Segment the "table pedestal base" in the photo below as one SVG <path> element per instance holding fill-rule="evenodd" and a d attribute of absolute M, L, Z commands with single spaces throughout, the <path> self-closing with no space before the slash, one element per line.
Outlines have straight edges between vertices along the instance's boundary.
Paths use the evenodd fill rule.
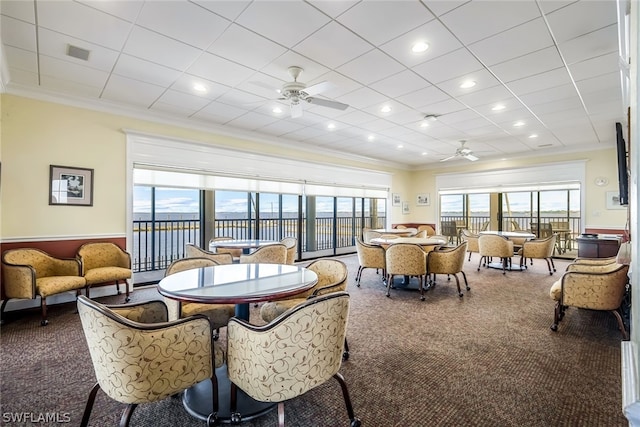
<path fill-rule="evenodd" d="M 212 405 L 212 389 L 210 380 L 205 380 L 186 390 L 183 395 L 183 404 L 187 412 L 191 415 L 205 422 L 213 410 Z M 216 374 L 218 381 L 219 404 L 218 419 L 220 423 L 227 424 L 236 423 L 232 419 L 230 407 L 230 389 L 231 383 L 227 376 L 227 367 L 226 364 L 216 369 Z M 253 399 L 243 392 L 242 390 L 238 389 L 237 398 L 237 411 L 240 415 L 243 422 L 263 415 L 275 408 L 277 404 L 269 402 L 260 402 Z"/>
<path fill-rule="evenodd" d="M 505 268 L 506 271 L 524 271 L 526 268 L 526 266 L 520 266 L 520 264 L 510 264 L 512 265 L 507 265 Z M 497 269 L 502 270 L 503 268 L 503 263 L 501 262 L 492 262 L 485 265 L 489 268 Z"/>

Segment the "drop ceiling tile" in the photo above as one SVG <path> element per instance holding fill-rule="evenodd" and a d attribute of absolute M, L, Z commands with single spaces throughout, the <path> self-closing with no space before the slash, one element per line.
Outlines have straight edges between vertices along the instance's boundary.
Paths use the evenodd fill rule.
<path fill-rule="evenodd" d="M 577 1 L 567 6 L 547 14 L 546 17 L 553 31 L 555 37 L 558 43 L 562 43 L 566 41 L 583 35 L 589 33 L 617 22 L 615 2 L 598 0 L 596 1 Z M 576 19 L 579 15 L 580 19 Z"/>
<path fill-rule="evenodd" d="M 183 43 L 143 28 L 139 27 L 135 27 L 132 31 L 124 47 L 123 52 L 139 58 L 159 64 L 177 70 L 184 71 L 200 57 L 201 51 L 200 50 Z"/>
<path fill-rule="evenodd" d="M 352 110 L 340 117 L 340 120 L 345 123 L 355 126 L 362 125 L 368 123 L 377 119 L 374 115 L 358 110 Z"/>
<path fill-rule="evenodd" d="M 584 109 L 581 101 L 579 97 L 577 95 L 557 100 L 551 102 L 541 103 L 531 107 L 532 111 L 537 115 L 541 117 L 548 114 L 559 112 L 571 109 L 577 109 L 584 113 Z"/>
<path fill-rule="evenodd" d="M 301 55 L 312 58 L 330 68 L 336 68 L 360 56 L 373 49 L 373 46 L 341 25 L 335 22 L 331 22 L 293 47 L 293 50 Z M 336 49 L 337 45 L 341 48 Z"/>
<path fill-rule="evenodd" d="M 433 20 L 380 46 L 380 49 L 384 51 L 406 66 L 410 67 L 438 57 L 456 50 L 463 46 L 438 20 Z M 429 47 L 425 52 L 419 53 L 412 52 L 411 48 L 418 41 L 427 42 Z"/>
<path fill-rule="evenodd" d="M 463 104 L 452 98 L 451 98 L 438 102 L 425 104 L 421 109 L 425 114 L 432 114 L 438 116 L 449 113 L 462 110 L 466 108 Z"/>
<path fill-rule="evenodd" d="M 568 84 L 544 90 L 538 91 L 523 95 L 520 97 L 526 105 L 532 107 L 536 105 L 561 99 L 573 97 L 577 94 L 575 88 L 572 84 Z"/>
<path fill-rule="evenodd" d="M 65 61 L 97 69 L 108 72 L 112 70 L 118 57 L 119 52 L 106 48 L 42 28 L 39 32 L 39 50 L 40 54 L 56 58 Z M 89 51 L 89 57 L 87 61 L 72 57 L 67 54 L 68 45 L 76 46 Z"/>
<path fill-rule="evenodd" d="M 363 87 L 335 99 L 338 101 L 347 104 L 354 108 L 360 109 L 364 109 L 373 105 L 379 105 L 386 101 L 389 98 L 367 87 Z"/>
<path fill-rule="evenodd" d="M 254 71 L 249 68 L 215 55 L 205 52 L 186 70 L 190 74 L 229 86 L 236 86 L 254 74 Z"/>
<path fill-rule="evenodd" d="M 226 18 L 233 22 L 252 1 L 250 0 L 226 0 L 222 1 L 200 0 L 191 0 L 196 4 L 221 16 Z"/>
<path fill-rule="evenodd" d="M 523 54 L 533 52 L 548 47 L 553 46 L 553 40 L 542 18 L 538 18 L 472 44 L 468 47 L 484 64 L 490 66 L 522 56 Z"/>
<path fill-rule="evenodd" d="M 382 52 L 376 49 L 369 52 L 339 67 L 337 71 L 351 78 L 364 84 L 369 84 L 383 79 L 399 72 L 405 68 L 402 65 Z"/>
<path fill-rule="evenodd" d="M 152 104 L 164 91 L 163 87 L 115 75 L 112 75 L 109 79 L 102 95 L 104 99 L 130 104 L 146 108 Z"/>
<path fill-rule="evenodd" d="M 75 0 L 89 7 L 100 10 L 109 14 L 130 22 L 135 22 L 137 17 L 145 3 L 144 0 L 111 1 L 80 0 Z"/>
<path fill-rule="evenodd" d="M 259 70 L 286 52 L 286 48 L 272 41 L 246 29 L 236 24 L 233 24 L 206 49 L 209 52 L 254 69 Z"/>
<path fill-rule="evenodd" d="M 181 74 L 171 86 L 171 89 L 211 100 L 215 99 L 229 91 L 232 88 L 199 77 L 188 74 Z M 205 88 L 204 92 L 197 91 L 193 88 L 195 84 L 201 85 Z"/>
<path fill-rule="evenodd" d="M 511 98 L 512 94 L 508 89 L 501 85 L 496 85 L 488 88 L 475 91 L 471 93 L 458 96 L 457 99 L 464 104 L 471 107 L 475 107 L 487 104 L 488 103 L 497 103 L 500 101 Z"/>
<path fill-rule="evenodd" d="M 38 24 L 45 28 L 115 50 L 121 50 L 131 30 L 131 23 L 88 6 L 79 3 L 68 1 L 39 1 L 38 6 Z"/>
<path fill-rule="evenodd" d="M 63 80 L 102 89 L 107 81 L 109 74 L 103 71 L 51 57 L 41 56 L 40 61 L 40 69 L 41 75 Z"/>
<path fill-rule="evenodd" d="M 275 8 L 272 3 L 265 1 L 258 1 L 250 4 L 236 19 L 236 23 L 246 28 L 287 47 L 291 48 L 326 24 L 330 21 L 328 17 L 310 5 L 302 2 L 279 2 Z"/>
<path fill-rule="evenodd" d="M 341 96 L 354 91 L 363 87 L 363 85 L 351 79 L 333 71 L 330 71 L 320 76 L 312 82 L 319 81 L 326 81 L 332 84 L 330 86 L 327 90 L 323 91 L 323 95 L 331 99 L 336 99 Z"/>
<path fill-rule="evenodd" d="M 238 108 L 231 105 L 215 101 L 213 101 L 196 113 L 194 117 L 207 119 L 208 118 L 215 118 L 216 123 L 223 123 L 238 117 L 248 112 L 247 109 Z"/>
<path fill-rule="evenodd" d="M 8 68 L 10 77 L 8 82 L 12 84 L 24 85 L 28 87 L 31 86 L 39 86 L 38 73 L 29 71 L 18 68 Z"/>
<path fill-rule="evenodd" d="M 36 53 L 8 46 L 4 46 L 3 50 L 6 56 L 6 62 L 12 64 L 13 69 L 34 73 L 38 73 L 37 57 Z M 14 76 L 10 73 L 12 77 Z"/>
<path fill-rule="evenodd" d="M 469 0 L 422 0 L 422 3 L 436 16 L 440 16 L 462 5 Z"/>
<path fill-rule="evenodd" d="M 337 18 L 338 21 L 369 41 L 376 46 L 380 45 L 405 33 L 409 29 L 415 28 L 435 18 L 420 2 L 394 1 L 363 1 L 354 6 Z"/>
<path fill-rule="evenodd" d="M 37 52 L 36 41 L 36 26 L 7 16 L 0 16 L 0 36 L 4 45 L 19 48 L 33 52 Z"/>
<path fill-rule="evenodd" d="M 437 84 L 444 81 L 483 69 L 482 65 L 465 47 L 420 64 L 413 67 L 412 69 L 425 79 L 433 84 Z"/>
<path fill-rule="evenodd" d="M 450 96 L 455 97 L 473 93 L 484 89 L 497 86 L 501 84 L 493 75 L 486 70 L 482 69 L 455 78 L 438 84 L 438 87 Z M 472 81 L 476 82 L 475 86 L 468 88 L 461 88 L 460 85 L 468 81 Z"/>
<path fill-rule="evenodd" d="M 263 73 L 284 81 L 289 82 L 293 80 L 288 70 L 291 66 L 303 67 L 303 71 L 298 78 L 298 81 L 311 85 L 317 79 L 321 76 L 327 73 L 329 69 L 323 65 L 311 59 L 304 57 L 293 51 L 288 51 L 275 59 L 260 70 Z"/>
<path fill-rule="evenodd" d="M 617 94 L 617 90 L 620 77 L 620 72 L 612 72 L 600 75 L 594 77 L 576 82 L 576 85 L 581 94 L 585 95 L 596 92 L 604 93 L 604 92 L 608 91 L 613 94 Z"/>
<path fill-rule="evenodd" d="M 511 60 L 495 65 L 492 70 L 502 82 L 508 83 L 520 79 L 555 69 L 564 65 L 555 47 L 550 47 L 535 52 L 524 55 L 515 59 Z"/>
<path fill-rule="evenodd" d="M 559 67 L 552 70 L 544 72 L 520 79 L 514 80 L 506 84 L 508 88 L 518 95 L 522 95 L 543 90 L 565 85 L 573 83 L 565 67 Z"/>
<path fill-rule="evenodd" d="M 86 85 L 79 82 L 65 79 L 62 79 L 44 74 L 41 74 L 38 84 L 43 88 L 49 91 L 62 93 L 66 96 L 79 97 L 88 97 L 95 98 L 99 96 L 102 88 L 92 85 Z"/>
<path fill-rule="evenodd" d="M 172 105 L 184 110 L 193 112 L 198 111 L 205 107 L 210 101 L 208 99 L 173 90 L 167 90 L 158 98 L 157 102 Z"/>
<path fill-rule="evenodd" d="M 18 0 L 3 0 L 0 4 L 0 15 L 11 17 L 31 24 L 35 24 L 35 11 L 33 2 Z"/>
<path fill-rule="evenodd" d="M 321 10 L 333 18 L 335 18 L 343 13 L 347 10 L 355 5 L 362 0 L 345 0 L 337 1 L 315 0 L 308 0 L 308 3 Z"/>
<path fill-rule="evenodd" d="M 113 70 L 114 74 L 129 78 L 138 80 L 162 86 L 169 86 L 179 78 L 183 74 L 179 71 L 169 68 L 147 61 L 125 54 L 121 54 Z"/>
<path fill-rule="evenodd" d="M 217 101 L 237 106 L 245 109 L 250 110 L 270 101 L 258 96 L 251 93 L 236 89 L 231 89 L 216 99 Z"/>
<path fill-rule="evenodd" d="M 569 69 L 575 81 L 579 81 L 585 79 L 612 72 L 619 72 L 620 68 L 618 64 L 618 59 L 619 55 L 618 52 L 614 52 L 603 55 L 569 65 Z"/>
<path fill-rule="evenodd" d="M 278 120 L 273 117 L 266 115 L 258 113 L 253 112 L 249 112 L 228 122 L 227 124 L 233 127 L 237 127 L 243 129 L 254 130 L 267 125 L 273 123 Z"/>
<path fill-rule="evenodd" d="M 570 40 L 560 44 L 559 48 L 567 64 L 571 64 L 607 54 L 618 52 L 618 34 L 617 25 L 614 24 L 597 31 Z"/>
<path fill-rule="evenodd" d="M 437 87 L 432 86 L 421 89 L 418 89 L 402 96 L 398 96 L 398 101 L 412 108 L 422 111 L 424 106 L 431 105 L 450 99 L 449 95 L 445 93 Z"/>
<path fill-rule="evenodd" d="M 277 136 L 283 136 L 290 133 L 303 128 L 305 126 L 298 123 L 291 121 L 281 120 L 277 121 L 257 129 L 258 132 L 264 132 L 270 135 Z"/>
<path fill-rule="evenodd" d="M 183 106 L 178 106 L 173 104 L 162 102 L 155 102 L 150 108 L 151 111 L 156 111 L 170 114 L 172 118 L 180 118 L 185 119 L 189 117 L 198 111 L 197 109 Z"/>
<path fill-rule="evenodd" d="M 527 0 L 521 1 L 481 1 L 469 2 L 441 16 L 442 23 L 456 34 L 463 43 L 470 44 L 541 16 L 535 1 Z"/>
<path fill-rule="evenodd" d="M 431 86 L 432 85 L 408 69 L 402 71 L 370 85 L 372 88 L 387 96 L 395 98 L 405 94 L 408 94 Z"/>

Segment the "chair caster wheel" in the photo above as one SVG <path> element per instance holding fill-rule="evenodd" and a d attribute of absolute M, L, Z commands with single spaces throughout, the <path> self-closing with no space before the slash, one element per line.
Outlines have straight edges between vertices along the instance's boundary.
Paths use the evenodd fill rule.
<path fill-rule="evenodd" d="M 420 299 L 421 301 L 425 301 L 425 297 L 423 295 Z"/>
<path fill-rule="evenodd" d="M 463 298 L 461 297 L 463 297 L 463 293 L 461 292 L 459 293 L 459 297 Z"/>
<path fill-rule="evenodd" d="M 361 420 L 358 418 L 353 418 L 355 419 L 351 420 L 350 427 L 361 427 Z"/>
<path fill-rule="evenodd" d="M 208 427 L 212 427 L 218 425 L 218 420 L 217 413 L 211 413 L 207 418 L 207 425 Z"/>
<path fill-rule="evenodd" d="M 557 324 L 556 324 L 552 324 L 550 327 L 551 330 L 555 332 L 556 330 L 557 332 L 558 326 Z"/>
<path fill-rule="evenodd" d="M 241 414 L 237 412 L 233 412 L 235 413 L 232 413 L 230 418 L 232 423 L 234 424 L 238 424 L 241 423 L 242 419 Z"/>
<path fill-rule="evenodd" d="M 386 297 L 390 298 L 390 294 L 387 294 Z"/>
<path fill-rule="evenodd" d="M 344 351 L 342 357 L 343 361 L 344 361 L 348 360 L 350 355 L 348 351 Z"/>
<path fill-rule="evenodd" d="M 128 302 L 130 302 L 131 298 L 130 297 L 126 297 L 125 300 L 126 304 Z"/>
<path fill-rule="evenodd" d="M 48 320 L 44 319 L 46 320 L 41 320 L 41 326 L 47 326 L 48 324 Z"/>

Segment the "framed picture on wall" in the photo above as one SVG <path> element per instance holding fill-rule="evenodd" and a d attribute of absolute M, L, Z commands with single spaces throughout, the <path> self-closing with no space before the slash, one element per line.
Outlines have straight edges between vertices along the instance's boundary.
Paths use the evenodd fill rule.
<path fill-rule="evenodd" d="M 419 206 L 429 206 L 430 204 L 430 194 L 427 193 L 417 194 L 416 205 Z"/>
<path fill-rule="evenodd" d="M 392 206 L 400 206 L 401 204 L 401 195 L 398 193 L 393 193 L 392 196 Z"/>
<path fill-rule="evenodd" d="M 408 201 L 404 201 L 403 203 L 402 201 L 402 214 L 409 214 L 410 212 L 409 206 L 409 202 Z"/>
<path fill-rule="evenodd" d="M 627 206 L 621 205 L 620 206 L 620 201 L 619 192 L 615 191 L 609 191 L 607 192 L 606 193 L 606 208 L 609 209 L 627 209 Z"/>
<path fill-rule="evenodd" d="M 49 205 L 86 206 L 93 206 L 93 169 L 54 165 L 50 165 L 49 200 Z"/>

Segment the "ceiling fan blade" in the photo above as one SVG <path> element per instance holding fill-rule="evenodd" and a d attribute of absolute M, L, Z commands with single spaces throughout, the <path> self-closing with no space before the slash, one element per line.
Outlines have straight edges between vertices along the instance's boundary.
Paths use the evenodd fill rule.
<path fill-rule="evenodd" d="M 471 161 L 477 161 L 479 158 L 475 156 L 474 155 L 469 153 L 463 156 L 464 157 L 467 159 Z"/>
<path fill-rule="evenodd" d="M 326 81 L 309 86 L 302 90 L 307 96 L 312 96 L 323 92 L 333 87 L 333 86 L 330 82 Z"/>
<path fill-rule="evenodd" d="M 457 157 L 456 155 L 452 155 L 452 156 L 447 157 L 440 160 L 440 162 L 442 162 L 447 161 L 456 157 Z"/>
<path fill-rule="evenodd" d="M 302 111 L 303 113 L 302 106 L 300 103 L 292 103 L 290 107 L 291 109 L 291 117 L 293 118 L 297 118 L 302 116 Z"/>
<path fill-rule="evenodd" d="M 320 98 L 315 98 L 309 97 L 305 99 L 309 103 L 313 104 L 331 108 L 342 110 L 346 110 L 349 106 L 350 105 L 342 103 L 335 101 L 322 99 Z"/>

